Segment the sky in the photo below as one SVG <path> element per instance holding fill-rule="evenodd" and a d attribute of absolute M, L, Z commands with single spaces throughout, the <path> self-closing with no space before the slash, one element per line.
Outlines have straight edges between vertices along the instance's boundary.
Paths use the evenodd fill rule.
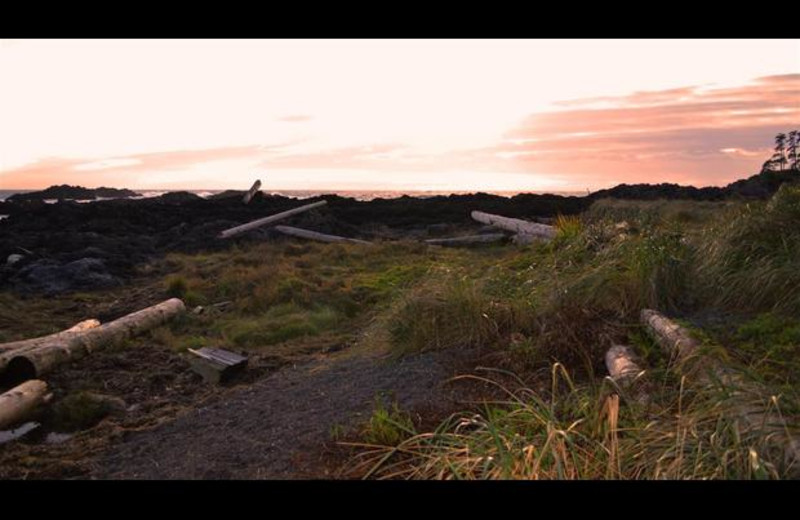
<path fill-rule="evenodd" d="M 265 190 L 592 191 L 625 182 L 672 182 L 702 186 L 724 184 L 756 173 L 769 156 L 775 134 L 800 128 L 800 39 L 792 40 L 0 40 L 0 189 L 38 189 L 61 183 L 141 189 L 247 189 L 257 177 Z"/>

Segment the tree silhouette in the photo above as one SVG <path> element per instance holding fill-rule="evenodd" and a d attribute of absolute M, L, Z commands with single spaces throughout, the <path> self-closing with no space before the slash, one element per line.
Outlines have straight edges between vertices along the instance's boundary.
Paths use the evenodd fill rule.
<path fill-rule="evenodd" d="M 775 138 L 775 153 L 773 156 L 773 160 L 777 162 L 780 166 L 780 171 L 784 171 L 784 166 L 786 162 L 785 149 L 786 151 L 786 140 L 787 136 L 783 133 L 778 133 Z"/>
<path fill-rule="evenodd" d="M 800 170 L 800 164 L 798 161 L 798 149 L 800 146 L 800 131 L 796 130 L 791 130 L 788 135 L 787 153 L 790 160 L 790 170 Z"/>

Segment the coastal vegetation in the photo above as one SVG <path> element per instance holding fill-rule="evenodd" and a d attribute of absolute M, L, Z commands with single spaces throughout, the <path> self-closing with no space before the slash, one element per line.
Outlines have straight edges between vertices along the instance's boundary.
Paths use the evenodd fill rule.
<path fill-rule="evenodd" d="M 456 357 L 457 377 L 442 385 L 462 385 L 470 402 L 447 400 L 445 390 L 426 390 L 426 406 L 415 407 L 375 394 L 372 413 L 328 423 L 313 415 L 335 455 L 324 473 L 352 478 L 535 479 L 793 478 L 798 468 L 774 445 L 768 425 L 743 421 L 737 411 L 744 405 L 781 418 L 788 433 L 796 435 L 800 413 L 797 349 L 800 335 L 800 184 L 784 177 L 770 198 L 642 199 L 597 198 L 584 210 L 552 213 L 555 237 L 525 245 L 494 243 L 464 249 L 428 245 L 418 239 L 441 229 L 409 223 L 397 237 L 376 225 L 356 229 L 350 221 L 307 215 L 307 223 L 349 236 L 369 235 L 374 244 L 304 242 L 268 233 L 230 243 L 176 248 L 113 272 L 125 281 L 108 287 L 58 293 L 46 298 L 18 289 L 0 291 L 0 342 L 54 333 L 92 316 L 104 322 L 169 297 L 182 298 L 189 312 L 139 340 L 114 347 L 100 362 L 104 371 L 89 375 L 76 364 L 71 376 L 55 376 L 56 401 L 47 423 L 105 438 L 80 456 L 97 456 L 113 438 L 111 425 L 152 425 L 210 396 L 226 400 L 225 388 L 250 385 L 279 370 L 309 362 L 346 364 L 369 358 L 400 366 L 443 352 Z M 655 309 L 673 318 L 690 332 L 713 359 L 737 375 L 735 379 L 696 379 L 676 371 L 674 361 L 649 335 L 639 319 L 641 309 Z M 251 356 L 251 366 L 245 376 L 218 391 L 206 390 L 182 359 L 189 349 L 223 348 Z M 604 354 L 614 344 L 628 345 L 645 370 L 631 387 L 608 377 Z M 44 470 L 60 452 L 44 447 L 32 455 L 16 455 L 5 445 L 0 451 L 8 476 Z M 147 371 L 147 390 L 131 381 L 110 396 L 93 397 L 132 369 Z M 123 403 L 112 414 L 105 403 L 133 399 L 146 412 L 132 420 Z M 475 234 L 476 223 L 448 224 L 449 232 Z M 180 406 L 167 404 L 178 385 L 185 391 Z M 213 236 L 231 223 L 223 220 L 204 231 Z M 787 176 L 790 172 L 764 172 L 762 176 Z M 344 202 L 333 201 L 334 216 Z M 355 374 L 346 384 L 361 384 Z"/>

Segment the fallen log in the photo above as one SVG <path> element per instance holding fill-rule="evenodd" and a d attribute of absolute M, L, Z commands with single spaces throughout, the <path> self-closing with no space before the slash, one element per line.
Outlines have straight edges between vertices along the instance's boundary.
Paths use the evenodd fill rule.
<path fill-rule="evenodd" d="M 645 326 L 648 332 L 666 352 L 672 356 L 680 362 L 684 362 L 696 351 L 699 344 L 698 341 L 691 337 L 687 330 L 655 310 L 647 309 L 643 309 L 640 314 L 641 321 Z"/>
<path fill-rule="evenodd" d="M 556 231 L 553 226 L 531 222 L 519 219 L 505 217 L 477 211 L 472 211 L 471 215 L 474 220 L 522 235 L 527 235 L 549 239 L 555 238 Z"/>
<path fill-rule="evenodd" d="M 619 382 L 629 380 L 640 374 L 642 370 L 634 360 L 634 355 L 632 351 L 629 347 L 622 345 L 612 345 L 605 355 L 605 361 L 606 367 L 612 379 Z"/>
<path fill-rule="evenodd" d="M 220 233 L 219 238 L 227 238 L 289 217 L 327 204 L 324 200 L 295 208 L 276 214 L 253 221 L 225 230 Z"/>
<path fill-rule="evenodd" d="M 127 315 L 111 322 L 99 326 L 38 339 L 27 346 L 0 352 L 0 372 L 5 380 L 16 381 L 36 378 L 68 360 L 81 357 L 98 348 L 118 344 L 127 339 L 161 325 L 185 311 L 184 303 L 180 299 L 174 298 Z"/>
<path fill-rule="evenodd" d="M 287 235 L 313 240 L 330 243 L 337 242 L 348 242 L 366 245 L 371 245 L 370 242 L 362 240 L 325 234 L 321 233 L 288 226 L 279 225 L 274 228 L 275 230 Z"/>
<path fill-rule="evenodd" d="M 249 203 L 261 187 L 261 181 L 257 179 L 248 192 L 244 195 L 243 200 L 244 205 L 250 204 Z"/>
<path fill-rule="evenodd" d="M 48 388 L 46 382 L 39 380 L 31 380 L 25 382 L 6 392 L 0 395 L 0 430 L 4 430 L 13 425 L 22 422 L 30 416 L 40 405 L 49 401 L 52 395 L 48 393 Z"/>
<path fill-rule="evenodd" d="M 68 336 L 78 333 L 100 326 L 100 322 L 95 319 L 89 319 L 81 322 L 66 330 L 46 336 L 24 340 L 17 341 L 0 344 L 0 352 L 4 352 L 53 342 Z"/>
<path fill-rule="evenodd" d="M 784 418 L 769 406 L 763 403 L 763 395 L 770 395 L 759 383 L 747 380 L 712 357 L 699 355 L 700 342 L 691 337 L 688 330 L 654 310 L 645 309 L 641 311 L 641 320 L 650 334 L 668 354 L 678 361 L 678 369 L 701 384 L 718 385 L 724 388 L 726 397 L 736 399 L 730 411 L 747 429 L 763 432 L 765 438 L 770 444 L 783 452 L 784 463 L 793 475 L 800 476 L 800 437 L 791 432 Z M 757 396 L 760 403 L 754 402 L 751 396 Z M 686 363 L 691 359 L 693 363 Z"/>

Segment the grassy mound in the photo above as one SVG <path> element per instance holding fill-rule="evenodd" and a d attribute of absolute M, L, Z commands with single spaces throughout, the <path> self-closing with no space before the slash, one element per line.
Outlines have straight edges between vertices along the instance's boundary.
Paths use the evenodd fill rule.
<path fill-rule="evenodd" d="M 502 386 L 508 400 L 457 413 L 433 431 L 420 433 L 386 447 L 366 446 L 353 463 L 366 475 L 385 478 L 779 478 L 797 474 L 768 441 L 767 431 L 742 421 L 734 411 L 745 404 L 784 418 L 796 430 L 800 399 L 795 376 L 800 338 L 795 333 L 800 306 L 800 186 L 786 183 L 770 201 L 750 203 L 600 201 L 577 221 L 558 219 L 559 236 L 549 244 L 536 244 L 481 268 L 465 269 L 437 278 L 437 286 L 408 293 L 390 319 L 392 344 L 400 352 L 463 346 L 483 346 L 501 354 L 499 365 L 521 375 L 517 387 Z M 668 369 L 670 360 L 646 338 L 637 319 L 641 308 L 655 308 L 676 315 L 706 342 L 725 345 L 727 360 L 745 381 L 759 382 L 746 390 L 731 387 L 731 382 L 702 383 L 680 379 Z M 612 343 L 631 344 L 648 365 L 646 405 L 638 401 L 604 377 L 603 354 Z M 549 391 L 543 391 L 542 373 L 550 368 Z"/>

